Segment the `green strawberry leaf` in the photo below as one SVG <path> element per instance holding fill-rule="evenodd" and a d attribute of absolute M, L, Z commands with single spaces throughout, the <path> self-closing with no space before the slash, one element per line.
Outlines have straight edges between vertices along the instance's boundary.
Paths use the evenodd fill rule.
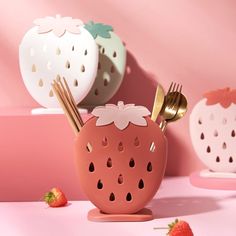
<path fill-rule="evenodd" d="M 84 28 L 89 31 L 91 35 L 92 35 L 95 40 L 97 36 L 99 36 L 103 38 L 111 38 L 110 31 L 114 31 L 113 30 L 112 26 L 103 24 L 104 23 L 94 23 L 93 21 L 89 21 L 89 22 L 85 24 Z"/>

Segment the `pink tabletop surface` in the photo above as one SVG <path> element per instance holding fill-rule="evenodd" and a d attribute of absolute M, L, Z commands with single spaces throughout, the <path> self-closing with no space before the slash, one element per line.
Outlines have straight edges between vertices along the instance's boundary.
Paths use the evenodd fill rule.
<path fill-rule="evenodd" d="M 153 230 L 153 227 L 160 227 L 165 226 L 176 218 L 182 219 L 188 221 L 191 226 L 195 236 L 220 236 L 224 235 L 231 236 L 235 236 L 236 218 L 235 219 L 236 209 L 236 194 L 232 191 L 225 191 L 201 189 L 191 186 L 188 177 L 165 178 L 158 193 L 148 206 L 154 213 L 155 219 L 151 221 L 135 223 L 130 222 L 108 223 L 104 223 L 92 222 L 87 220 L 87 213 L 93 206 L 89 201 L 70 201 L 67 207 L 59 208 L 49 208 L 42 202 L 0 202 L 0 235 L 13 236 L 47 236 L 52 235 L 63 236 L 67 235 L 71 236 L 86 235 L 95 235 L 112 234 L 113 236 L 128 235 L 162 236 L 166 235 L 166 230 Z"/>

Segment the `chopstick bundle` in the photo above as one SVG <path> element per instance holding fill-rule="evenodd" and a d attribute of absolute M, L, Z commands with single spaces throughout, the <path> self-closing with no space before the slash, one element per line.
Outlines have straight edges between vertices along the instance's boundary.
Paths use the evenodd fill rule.
<path fill-rule="evenodd" d="M 52 86 L 54 93 L 56 96 L 68 120 L 76 136 L 78 134 L 82 127 L 83 127 L 84 123 L 77 108 L 76 103 L 74 99 L 67 83 L 64 77 L 62 81 L 60 77 L 59 77 L 55 80 L 53 80 Z M 88 151 L 91 151 L 92 149 L 91 145 L 88 143 L 87 147 Z"/>

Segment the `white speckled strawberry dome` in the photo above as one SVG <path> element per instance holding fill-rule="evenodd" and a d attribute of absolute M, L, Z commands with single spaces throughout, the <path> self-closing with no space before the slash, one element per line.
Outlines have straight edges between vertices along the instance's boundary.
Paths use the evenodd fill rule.
<path fill-rule="evenodd" d="M 232 90 L 228 88 L 210 92 L 205 94 L 203 99 L 198 102 L 193 109 L 190 118 L 190 133 L 193 146 L 198 156 L 201 160 L 211 171 L 220 172 L 236 172 L 236 156 L 235 152 L 236 142 L 236 90 Z"/>

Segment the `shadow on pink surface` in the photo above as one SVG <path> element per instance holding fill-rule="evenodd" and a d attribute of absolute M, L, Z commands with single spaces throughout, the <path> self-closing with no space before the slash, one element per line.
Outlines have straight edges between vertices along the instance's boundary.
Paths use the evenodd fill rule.
<path fill-rule="evenodd" d="M 220 205 L 217 203 L 220 201 L 215 198 L 209 197 L 200 197 L 196 196 L 196 197 L 192 196 L 194 197 L 172 197 L 156 199 L 153 199 L 148 205 L 153 212 L 154 216 L 154 218 L 160 218 L 175 217 L 191 215 L 208 212 L 215 211 L 219 209 L 220 209 Z"/>

